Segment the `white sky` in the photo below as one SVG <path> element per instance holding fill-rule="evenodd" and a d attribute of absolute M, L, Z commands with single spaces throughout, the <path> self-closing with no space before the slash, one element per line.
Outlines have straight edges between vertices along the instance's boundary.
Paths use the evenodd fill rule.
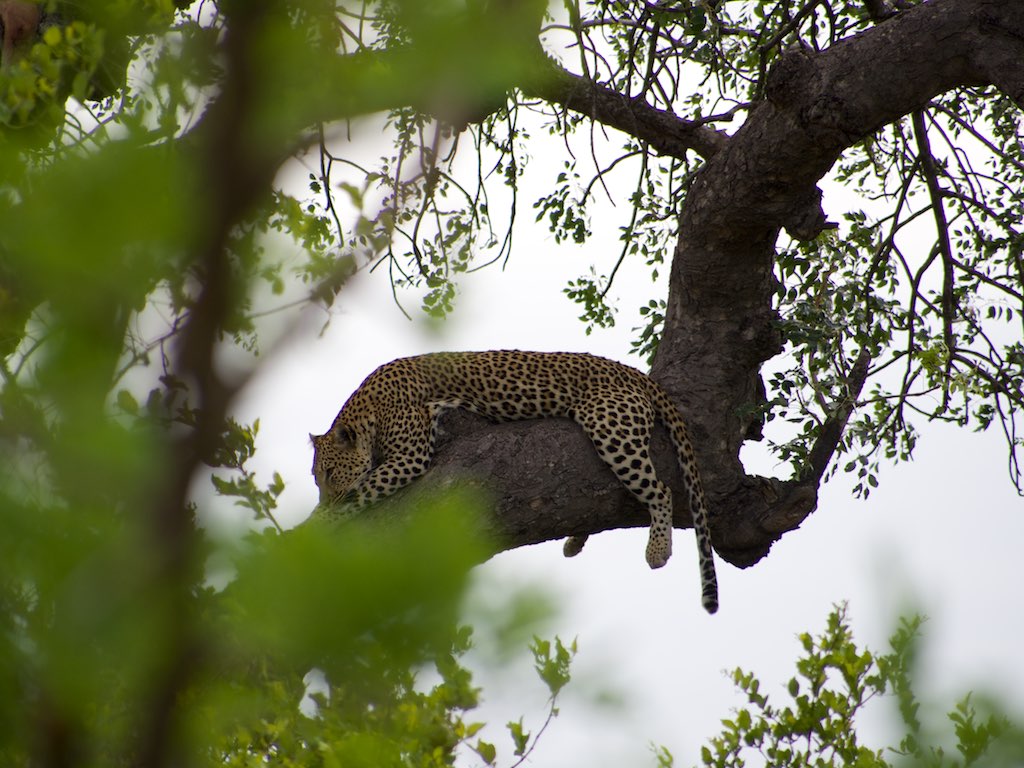
<path fill-rule="evenodd" d="M 865 503 L 851 497 L 849 481 L 841 477 L 824 487 L 817 510 L 797 532 L 789 533 L 758 566 L 741 571 L 719 560 L 721 610 L 713 617 L 701 610 L 695 548 L 691 531 L 677 531 L 673 560 L 662 570 L 650 572 L 643 560 L 644 529 L 610 532 L 592 538 L 581 556 L 566 561 L 557 542 L 504 553 L 478 569 L 480 588 L 488 600 L 502 601 L 519 585 L 540 585 L 561 598 L 562 611 L 544 632 L 580 642 L 574 680 L 562 695 L 561 712 L 530 759 L 530 766 L 654 766 L 650 743 L 668 746 L 680 767 L 698 763 L 701 744 L 718 732 L 719 720 L 744 703 L 723 672 L 738 665 L 760 676 L 765 690 L 781 702 L 799 650 L 796 635 L 806 630 L 818 635 L 833 604 L 847 599 L 857 641 L 882 651 L 899 612 L 912 607 L 929 615 L 921 688 L 938 694 L 943 707 L 973 687 L 1008 695 L 1024 712 L 1024 662 L 1018 645 L 1024 630 L 1019 561 L 1024 534 L 1024 508 L 1007 478 L 1005 448 L 997 431 L 981 435 L 942 426 L 925 427 L 913 463 L 883 469 L 880 486 Z M 504 273 L 494 269 L 466 277 L 458 309 L 440 334 L 422 322 L 408 322 L 394 307 L 385 275 L 360 275 L 345 288 L 329 328 L 318 338 L 319 320 L 310 323 L 310 333 L 291 342 L 246 392 L 237 410 L 242 419 L 261 419 L 256 466 L 281 472 L 287 484 L 279 516 L 286 525 L 301 521 L 317 502 L 307 433 L 325 430 L 344 401 L 373 368 L 396 357 L 433 350 L 507 348 L 586 351 L 637 364 L 628 354 L 632 319 L 626 311 L 616 328 L 586 337 L 574 306 L 560 294 L 566 280 L 585 271 L 588 264 L 538 231 L 519 233 L 514 255 Z M 513 762 L 504 723 L 525 714 L 528 731 L 541 725 L 546 691 L 532 673 L 525 649 L 520 660 L 476 677 L 487 699 L 475 718 L 491 723 L 482 736 L 498 744 L 500 765 Z M 633 277 L 621 274 L 622 309 L 638 306 L 652 292 L 648 276 Z M 892 709 L 875 712 L 866 724 L 872 747 L 887 745 L 884 722 Z M 747 460 L 748 472 L 785 475 L 788 471 L 755 456 Z M 606 261 L 617 257 L 617 240 L 603 254 L 591 244 L 590 250 Z"/>

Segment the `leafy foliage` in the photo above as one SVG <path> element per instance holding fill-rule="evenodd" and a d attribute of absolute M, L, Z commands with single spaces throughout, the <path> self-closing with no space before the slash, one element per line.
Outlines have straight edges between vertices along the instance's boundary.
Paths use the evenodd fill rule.
<path fill-rule="evenodd" d="M 981 429 L 999 423 L 1008 442 L 1011 479 L 1020 487 L 1017 424 L 1021 403 L 1017 383 L 1019 342 L 1012 330 L 1019 294 L 1016 235 L 1020 204 L 1013 181 L 1020 173 L 1020 115 L 997 94 L 965 91 L 947 94 L 916 116 L 848 152 L 836 170 L 836 181 L 861 187 L 871 198 L 870 209 L 848 211 L 837 236 L 793 245 L 779 254 L 780 298 L 786 336 L 794 351 L 793 366 L 775 377 L 781 392 L 778 413 L 799 424 L 800 436 L 782 448 L 782 454 L 798 462 L 816 425 L 844 398 L 853 359 L 863 351 L 871 356 L 872 390 L 843 442 L 850 455 L 844 470 L 857 471 L 865 481 L 859 488 L 865 496 L 875 481 L 878 455 L 893 459 L 909 458 L 916 441 L 913 414 Z M 996 177 L 978 166 L 1001 169 Z M 927 217 L 937 222 L 929 232 Z M 932 148 L 931 135 L 941 143 Z"/>
<path fill-rule="evenodd" d="M 366 250 L 376 253 L 412 220 L 372 198 L 372 174 L 349 188 L 356 233 L 339 235 L 340 215 L 333 204 L 272 183 L 279 166 L 296 151 L 296 140 L 324 109 L 323 91 L 293 86 L 329 65 L 345 32 L 333 3 L 199 3 L 187 13 L 167 1 L 43 5 L 46 28 L 0 76 L 4 141 L 0 147 L 0 515 L 5 533 L 0 544 L 0 763 L 7 765 L 450 765 L 480 730 L 464 718 L 478 695 L 461 660 L 472 639 L 458 624 L 458 610 L 468 570 L 488 552 L 470 524 L 479 502 L 455 495 L 421 502 L 406 525 L 281 532 L 274 518 L 284 478 L 261 480 L 250 468 L 260 423 L 241 424 L 230 415 L 233 399 L 294 322 L 295 307 L 331 302 Z M 427 259 L 440 277 L 436 302 L 445 305 L 448 263 L 465 246 L 454 224 Z M 203 522 L 225 517 L 233 505 L 243 512 L 248 535 L 223 540 L 205 531 Z M 305 674 L 319 669 L 329 685 L 302 714 Z M 568 658 L 538 659 L 545 685 L 556 668 L 567 681 Z M 510 733 L 513 749 L 525 753 L 537 740 L 520 727 Z M 349 103 L 342 117 L 373 111 L 368 95 Z M 308 178 L 314 196 L 337 183 L 322 172 Z M 424 119 L 409 112 L 399 130 L 416 131 Z M 338 74 L 347 85 L 366 66 Z"/>
<path fill-rule="evenodd" d="M 443 318 L 457 302 L 459 275 L 510 256 L 519 197 L 530 170 L 536 221 L 548 227 L 556 243 L 606 243 L 616 232 L 593 218 L 598 201 L 627 202 L 617 233 L 621 246 L 613 263 L 594 261 L 564 289 L 589 331 L 616 323 L 615 280 L 625 272 L 661 273 L 690 184 L 706 159 L 688 151 L 672 152 L 631 136 L 595 135 L 589 121 L 510 86 L 518 79 L 534 83 L 538 35 L 548 57 L 594 84 L 703 127 L 724 131 L 763 96 L 766 74 L 788 46 L 820 50 L 873 24 L 864 4 L 626 4 L 570 1 L 555 9 L 536 2 L 462 14 L 453 5 L 424 12 L 416 2 L 367 3 L 357 20 L 327 3 L 308 1 L 265 6 L 275 25 L 265 38 L 293 53 L 260 73 L 265 106 L 252 105 L 267 139 L 292 141 L 296 132 L 313 130 L 299 156 L 309 169 L 306 184 L 273 189 L 231 234 L 236 285 L 265 281 L 284 306 L 310 298 L 329 305 L 352 272 L 366 268 L 387 272 L 402 307 L 412 298 L 431 316 Z M 964 89 L 945 94 L 914 115 L 849 148 L 831 175 L 836 186 L 860 190 L 858 200 L 830 194 L 828 211 L 840 228 L 811 242 L 785 242 L 777 256 L 777 305 L 788 354 L 770 374 L 770 400 L 762 406 L 778 456 L 802 476 L 822 424 L 851 402 L 857 408 L 838 447 L 845 457 L 831 468 L 858 473 L 863 496 L 876 484 L 879 461 L 910 458 L 921 418 L 1004 431 L 1012 480 L 1021 485 L 1017 456 L 1023 354 L 1020 337 L 1021 111 L 995 91 Z M 56 21 L 2 79 L 5 137 L 30 136 L 33 147 L 60 132 L 35 161 L 50 165 L 77 149 L 91 150 L 126 135 L 143 144 L 171 141 L 189 133 L 223 83 L 224 70 L 217 64 L 218 31 L 228 27 L 229 9 L 208 0 L 185 14 L 169 0 L 136 0 L 104 13 L 52 2 L 43 5 Z M 331 123 L 384 109 L 374 125 L 388 140 L 375 161 L 355 152 Z M 165 294 L 171 329 L 179 328 L 190 307 L 189 271 L 172 267 L 157 272 L 149 296 Z M 652 359 L 664 318 L 660 295 L 642 303 L 634 352 Z M 417 52 L 406 83 L 378 77 L 394 60 L 360 68 L 359 55 Z M 255 344 L 252 292 L 237 299 L 228 329 L 246 347 Z M 562 163 L 530 164 L 544 133 L 570 151 Z M 326 104 L 332 73 L 340 74 L 354 100 L 340 109 Z M 7 178 L 20 189 L 34 171 L 16 151 Z M 870 356 L 868 381 L 852 393 L 850 376 L 860 355 Z M 18 325 L 33 301 L 19 298 L 0 309 Z M 279 234 L 302 246 L 281 259 L 267 248 Z M 134 359 L 143 359 L 163 342 L 159 335 L 134 342 Z M 107 99 L 65 114 L 67 96 L 83 101 L 102 93 Z M 145 62 L 146 76 L 131 77 L 127 54 Z M 324 72 L 324 91 L 310 85 L 308 71 Z M 127 70 L 129 87 L 109 97 Z M 296 115 L 294 125 L 279 126 L 281 114 Z M 179 210 L 176 221 L 195 220 Z"/>
<path fill-rule="evenodd" d="M 723 722 L 723 730 L 702 749 L 701 764 L 721 768 L 760 764 L 775 766 L 858 766 L 879 768 L 906 765 L 952 768 L 1017 764 L 1024 756 L 1024 731 L 996 710 L 973 702 L 970 693 L 957 702 L 946 718 L 954 740 L 947 746 L 938 729 L 926 730 L 920 719 L 921 704 L 913 688 L 914 662 L 920 639 L 921 617 L 903 619 L 890 640 L 890 651 L 882 654 L 859 648 L 853 640 L 846 606 L 839 606 L 829 615 L 825 631 L 818 638 L 804 632 L 799 638 L 803 653 L 796 663 L 797 675 L 787 683 L 788 704 L 773 704 L 755 675 L 737 668 L 731 676 L 748 703 Z M 905 732 L 897 746 L 886 751 L 865 746 L 857 726 L 858 717 L 873 699 L 879 707 L 885 694 L 894 697 L 900 723 Z M 671 755 L 665 749 L 658 752 L 659 765 L 673 765 Z"/>

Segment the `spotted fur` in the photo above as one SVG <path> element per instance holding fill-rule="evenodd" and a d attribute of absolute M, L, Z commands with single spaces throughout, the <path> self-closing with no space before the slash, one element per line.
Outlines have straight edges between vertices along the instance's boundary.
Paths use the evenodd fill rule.
<path fill-rule="evenodd" d="M 676 450 L 687 492 L 699 552 L 704 607 L 711 613 L 717 609 L 717 587 L 706 504 L 694 454 L 682 415 L 662 388 L 641 372 L 622 364 L 589 354 L 496 351 L 432 354 L 395 360 L 375 370 L 348 400 L 325 435 L 310 435 L 314 446 L 313 474 L 320 490 L 319 516 L 347 506 L 360 508 L 397 491 L 426 471 L 434 452 L 438 413 L 445 408 L 463 408 L 498 421 L 569 416 L 583 428 L 600 456 L 627 489 L 650 510 L 651 522 L 646 558 L 651 568 L 663 567 L 671 555 L 673 508 L 670 489 L 658 479 L 649 455 L 650 432 L 655 418 L 666 425 Z M 582 550 L 586 535 L 568 538 L 563 551 L 570 557 Z"/>

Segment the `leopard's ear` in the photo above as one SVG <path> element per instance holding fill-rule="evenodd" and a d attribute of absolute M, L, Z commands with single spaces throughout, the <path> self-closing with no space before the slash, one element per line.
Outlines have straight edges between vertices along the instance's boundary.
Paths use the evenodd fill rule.
<path fill-rule="evenodd" d="M 340 424 L 331 430 L 335 443 L 342 447 L 353 447 L 356 442 L 356 434 L 354 429 L 344 424 Z"/>

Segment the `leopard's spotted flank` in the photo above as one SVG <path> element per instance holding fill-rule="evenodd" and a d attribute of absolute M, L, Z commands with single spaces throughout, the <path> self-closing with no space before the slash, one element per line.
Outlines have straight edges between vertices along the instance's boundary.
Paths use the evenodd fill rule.
<path fill-rule="evenodd" d="M 673 509 L 670 489 L 658 479 L 649 454 L 650 431 L 656 418 L 666 425 L 676 450 L 687 490 L 699 553 L 704 607 L 711 613 L 718 609 L 717 587 L 705 497 L 683 417 L 663 389 L 647 376 L 628 366 L 590 354 L 495 351 L 431 354 L 395 360 L 375 370 L 348 400 L 325 435 L 311 436 L 314 447 L 313 473 L 320 490 L 319 516 L 340 505 L 364 506 L 392 494 L 426 471 L 434 451 L 437 417 L 443 408 L 463 408 L 498 421 L 569 416 L 584 429 L 598 453 L 623 484 L 650 511 L 651 523 L 646 559 L 651 568 L 663 567 L 671 555 Z M 587 536 L 568 538 L 563 549 L 569 557 L 580 551 Z"/>

